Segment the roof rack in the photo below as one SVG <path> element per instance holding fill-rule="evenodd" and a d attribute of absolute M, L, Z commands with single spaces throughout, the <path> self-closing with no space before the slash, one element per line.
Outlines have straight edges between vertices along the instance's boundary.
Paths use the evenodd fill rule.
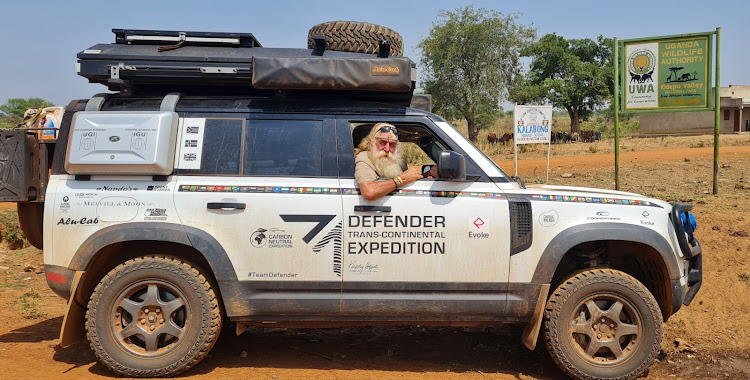
<path fill-rule="evenodd" d="M 111 29 L 115 36 L 115 44 L 151 44 L 180 43 L 191 45 L 200 45 L 246 47 L 263 47 L 252 33 L 203 32 L 189 31 L 171 31 L 149 30 L 117 29 Z"/>

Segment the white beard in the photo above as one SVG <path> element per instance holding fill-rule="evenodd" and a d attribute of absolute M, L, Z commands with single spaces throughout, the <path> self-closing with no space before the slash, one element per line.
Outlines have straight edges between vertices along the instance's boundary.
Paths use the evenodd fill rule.
<path fill-rule="evenodd" d="M 375 167 L 376 171 L 381 177 L 394 178 L 403 172 L 401 165 L 401 158 L 398 149 L 395 154 L 375 149 L 370 149 L 368 152 L 368 157 Z"/>

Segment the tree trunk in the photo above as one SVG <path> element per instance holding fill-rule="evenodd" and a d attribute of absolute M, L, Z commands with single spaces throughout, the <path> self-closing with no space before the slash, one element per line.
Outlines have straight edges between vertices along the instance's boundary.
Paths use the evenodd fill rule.
<path fill-rule="evenodd" d="M 467 118 L 468 133 L 468 137 L 470 141 L 476 145 L 478 140 L 479 129 L 475 122 L 472 120 L 468 120 Z"/>
<path fill-rule="evenodd" d="M 579 110 L 578 108 L 569 108 L 568 111 L 571 122 L 571 134 L 576 132 L 580 133 L 580 129 Z"/>
<path fill-rule="evenodd" d="M 470 141 L 476 145 L 478 140 L 479 128 L 476 122 L 475 112 L 474 110 L 470 110 L 469 114 L 464 115 L 467 122 L 468 133 L 468 137 Z"/>

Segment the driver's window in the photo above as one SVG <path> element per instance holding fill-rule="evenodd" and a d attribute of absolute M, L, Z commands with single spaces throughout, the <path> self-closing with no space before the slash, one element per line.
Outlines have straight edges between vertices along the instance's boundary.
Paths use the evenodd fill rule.
<path fill-rule="evenodd" d="M 440 151 L 446 150 L 445 145 L 434 137 L 430 131 L 422 125 L 414 124 L 405 124 L 391 123 L 399 130 L 399 154 L 404 161 L 409 166 L 434 165 Z M 358 148 L 362 140 L 366 138 L 376 123 L 351 123 L 352 133 L 353 151 L 359 153 Z"/>

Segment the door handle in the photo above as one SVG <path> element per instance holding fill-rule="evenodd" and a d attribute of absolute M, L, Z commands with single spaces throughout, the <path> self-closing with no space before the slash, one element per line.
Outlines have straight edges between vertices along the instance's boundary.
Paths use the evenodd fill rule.
<path fill-rule="evenodd" d="M 382 206 L 362 205 L 355 205 L 354 207 L 354 211 L 357 212 L 391 212 L 391 207 L 389 206 Z"/>
<path fill-rule="evenodd" d="M 207 208 L 210 209 L 243 209 L 243 211 L 246 207 L 246 203 L 239 203 L 217 202 L 210 202 L 208 203 L 207 204 Z"/>

